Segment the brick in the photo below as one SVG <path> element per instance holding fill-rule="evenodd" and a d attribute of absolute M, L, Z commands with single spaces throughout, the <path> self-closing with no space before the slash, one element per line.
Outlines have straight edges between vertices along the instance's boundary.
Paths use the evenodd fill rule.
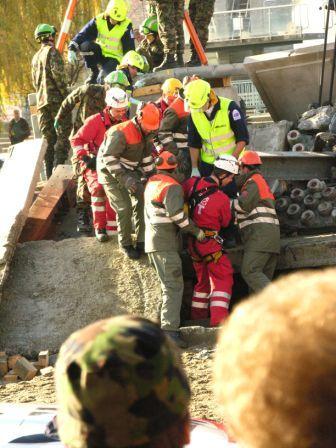
<path fill-rule="evenodd" d="M 14 356 L 9 356 L 8 359 L 8 366 L 9 370 L 13 369 L 15 364 L 17 361 L 17 360 L 21 358 L 21 355 L 12 355 Z"/>
<path fill-rule="evenodd" d="M 33 379 L 36 375 L 37 374 L 37 370 L 32 363 L 27 360 L 26 358 L 22 357 L 16 361 L 16 362 L 14 366 L 14 373 L 18 375 L 22 380 L 29 380 Z"/>
<path fill-rule="evenodd" d="M 49 351 L 47 350 L 45 351 L 41 351 L 38 356 L 38 362 L 41 368 L 44 368 L 49 366 Z"/>
<path fill-rule="evenodd" d="M 8 370 L 7 357 L 5 354 L 4 356 L 0 354 L 0 377 L 1 377 L 7 374 L 9 369 Z M 1 353 L 3 353 L 2 351 Z"/>
<path fill-rule="evenodd" d="M 50 366 L 45 368 L 44 368 L 40 370 L 41 375 L 43 376 L 50 377 L 54 375 L 54 368 Z"/>
<path fill-rule="evenodd" d="M 3 378 L 6 383 L 13 383 L 18 381 L 19 379 L 18 375 L 13 372 L 15 371 L 11 370 L 10 370 Z"/>

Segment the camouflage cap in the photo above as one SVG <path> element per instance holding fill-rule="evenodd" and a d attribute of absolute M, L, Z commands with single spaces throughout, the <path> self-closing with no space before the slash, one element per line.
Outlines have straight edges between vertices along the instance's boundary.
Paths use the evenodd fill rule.
<path fill-rule="evenodd" d="M 145 445 L 153 438 L 187 415 L 190 393 L 188 382 L 179 361 L 176 348 L 157 325 L 145 319 L 128 316 L 120 316 L 99 321 L 72 334 L 62 346 L 56 366 L 56 388 L 59 407 L 58 420 L 59 431 L 62 442 L 69 448 L 82 448 L 105 447 L 122 448 Z"/>

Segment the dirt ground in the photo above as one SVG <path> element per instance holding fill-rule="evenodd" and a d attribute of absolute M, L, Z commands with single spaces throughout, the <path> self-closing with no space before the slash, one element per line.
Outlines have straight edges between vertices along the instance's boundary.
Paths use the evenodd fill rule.
<path fill-rule="evenodd" d="M 185 368 L 190 381 L 192 392 L 192 397 L 190 409 L 192 417 L 213 419 L 219 421 L 220 417 L 212 391 L 212 361 L 214 350 L 207 347 L 195 347 L 184 351 L 182 357 Z M 47 378 L 39 376 L 28 382 L 23 381 L 15 384 L 0 385 L 0 402 L 17 403 L 55 403 L 55 391 L 53 378 Z"/>

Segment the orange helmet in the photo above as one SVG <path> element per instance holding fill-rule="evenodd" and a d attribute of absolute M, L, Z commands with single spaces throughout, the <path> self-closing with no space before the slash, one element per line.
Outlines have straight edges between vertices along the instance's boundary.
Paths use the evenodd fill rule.
<path fill-rule="evenodd" d="M 154 130 L 158 130 L 160 123 L 160 114 L 159 110 L 155 104 L 151 103 L 146 103 L 144 104 L 140 104 L 137 111 L 137 115 L 139 123 L 141 123 L 146 129 L 156 131 Z"/>
<path fill-rule="evenodd" d="M 178 166 L 177 159 L 171 152 L 167 151 L 163 151 L 160 155 L 160 156 L 155 159 L 155 162 L 157 169 L 162 170 L 170 170 L 174 169 Z"/>
<path fill-rule="evenodd" d="M 261 159 L 257 152 L 253 151 L 246 151 L 242 154 L 244 155 L 238 160 L 244 165 L 261 165 L 262 163 Z"/>

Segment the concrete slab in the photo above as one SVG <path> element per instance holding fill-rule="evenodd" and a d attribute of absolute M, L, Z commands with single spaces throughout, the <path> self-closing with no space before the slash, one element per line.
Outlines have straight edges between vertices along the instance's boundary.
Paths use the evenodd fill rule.
<path fill-rule="evenodd" d="M 180 330 L 181 336 L 184 341 L 187 342 L 188 346 L 201 345 L 216 345 L 219 329 L 220 328 L 207 328 L 200 326 L 191 326 L 189 327 L 181 327 Z"/>

